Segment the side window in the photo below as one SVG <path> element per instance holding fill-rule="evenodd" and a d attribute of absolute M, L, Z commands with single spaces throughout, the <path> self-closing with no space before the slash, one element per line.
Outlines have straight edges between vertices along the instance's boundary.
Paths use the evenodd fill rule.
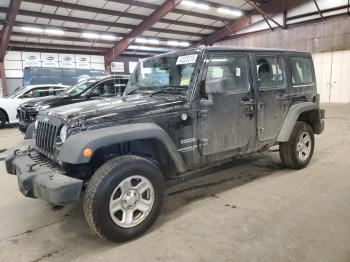
<path fill-rule="evenodd" d="M 95 93 L 102 96 L 116 96 L 120 94 L 120 81 L 117 79 L 111 79 L 113 80 L 108 80 L 100 84 L 94 88 L 93 93 Z"/>
<path fill-rule="evenodd" d="M 50 88 L 50 95 L 57 95 L 64 91 L 65 89 L 64 87 L 54 86 Z"/>
<path fill-rule="evenodd" d="M 313 82 L 313 77 L 311 60 L 310 58 L 300 57 L 291 57 L 290 60 L 292 79 L 293 86 L 303 85 L 312 84 Z"/>
<path fill-rule="evenodd" d="M 52 87 L 39 87 L 31 90 L 22 95 L 22 97 L 27 98 L 31 98 L 42 97 L 50 95 L 50 88 Z"/>
<path fill-rule="evenodd" d="M 248 90 L 249 88 L 248 74 L 247 63 L 245 56 L 240 55 L 220 54 L 212 54 L 209 59 L 208 68 L 206 76 L 206 80 L 212 79 L 219 78 L 226 80 L 224 86 L 224 90 L 227 91 Z"/>
<path fill-rule="evenodd" d="M 257 56 L 256 61 L 257 75 L 258 83 L 258 87 L 262 89 L 266 88 L 281 88 L 285 87 L 285 71 L 284 60 L 282 57 L 274 56 Z"/>

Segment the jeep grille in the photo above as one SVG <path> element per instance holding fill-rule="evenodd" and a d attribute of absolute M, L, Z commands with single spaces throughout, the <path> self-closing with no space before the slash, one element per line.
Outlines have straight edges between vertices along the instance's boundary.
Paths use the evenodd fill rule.
<path fill-rule="evenodd" d="M 54 158 L 56 145 L 57 138 L 60 125 L 56 125 L 49 122 L 45 122 L 38 120 L 38 124 L 36 132 L 35 142 L 37 150 L 38 151 L 43 154 L 52 159 Z"/>

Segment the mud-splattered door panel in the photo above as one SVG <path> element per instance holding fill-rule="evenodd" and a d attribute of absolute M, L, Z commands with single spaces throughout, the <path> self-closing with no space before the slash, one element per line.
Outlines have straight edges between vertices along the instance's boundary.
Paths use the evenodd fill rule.
<path fill-rule="evenodd" d="M 206 74 L 206 81 L 213 79 L 223 79 L 223 93 L 212 95 L 213 104 L 209 105 L 203 105 L 201 109 L 201 114 L 199 122 L 200 151 L 202 155 L 210 155 L 227 151 L 238 148 L 245 147 L 249 142 L 252 137 L 255 137 L 255 109 L 254 105 L 255 101 L 252 97 L 249 78 L 249 73 L 246 55 L 232 53 L 214 54 L 209 56 L 208 68 Z"/>

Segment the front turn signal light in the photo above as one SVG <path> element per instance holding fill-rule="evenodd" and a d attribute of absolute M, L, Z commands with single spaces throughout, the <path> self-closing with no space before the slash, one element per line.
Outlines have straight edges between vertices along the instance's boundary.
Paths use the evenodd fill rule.
<path fill-rule="evenodd" d="M 89 158 L 91 158 L 93 154 L 93 150 L 90 148 L 85 148 L 82 153 L 84 157 Z"/>

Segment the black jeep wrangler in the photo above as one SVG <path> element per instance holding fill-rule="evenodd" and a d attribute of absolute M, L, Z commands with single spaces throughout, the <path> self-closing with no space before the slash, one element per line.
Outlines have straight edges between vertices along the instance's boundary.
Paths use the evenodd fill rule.
<path fill-rule="evenodd" d="M 28 102 L 21 104 L 17 109 L 17 116 L 19 119 L 19 130 L 25 134 L 29 125 L 34 122 L 39 111 L 59 106 L 82 102 L 90 99 L 94 99 L 101 96 L 104 97 L 119 96 L 123 95 L 126 86 L 129 80 L 130 76 L 124 76 L 110 75 L 108 76 L 94 77 L 86 79 L 70 87 L 58 96 L 53 96 L 34 99 Z"/>
<path fill-rule="evenodd" d="M 188 175 L 197 170 L 232 160 L 236 157 L 263 150 L 278 144 L 281 159 L 286 167 L 298 169 L 307 166 L 314 152 L 314 134 L 320 134 L 324 128 L 323 114 L 320 110 L 312 59 L 309 53 L 264 49 L 243 49 L 204 47 L 156 56 L 139 62 L 126 88 L 124 97 L 99 99 L 42 111 L 38 116 L 33 129 L 32 137 L 26 145 L 15 150 L 6 160 L 7 172 L 17 176 L 21 192 L 28 197 L 43 199 L 57 205 L 64 205 L 78 200 L 82 192 L 86 219 L 92 230 L 100 236 L 113 241 L 125 241 L 144 233 L 155 221 L 161 209 L 165 181 Z"/>

